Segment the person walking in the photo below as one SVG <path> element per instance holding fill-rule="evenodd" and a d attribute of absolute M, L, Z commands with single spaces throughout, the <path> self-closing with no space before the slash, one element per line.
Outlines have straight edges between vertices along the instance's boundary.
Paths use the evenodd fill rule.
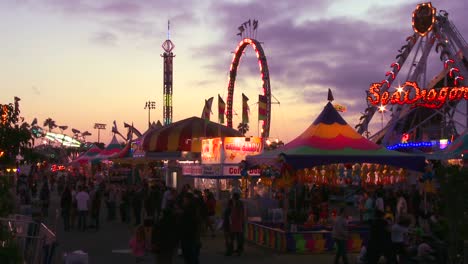
<path fill-rule="evenodd" d="M 347 243 L 348 235 L 345 211 L 345 208 L 340 208 L 338 217 L 337 217 L 332 230 L 332 236 L 335 241 L 337 249 L 334 262 L 336 264 L 340 263 L 339 262 L 340 258 L 342 258 L 344 264 L 348 264 L 347 249 Z"/>
<path fill-rule="evenodd" d="M 408 233 L 408 229 L 409 223 L 408 218 L 402 215 L 395 224 L 394 223 L 391 229 L 391 237 L 393 250 L 392 255 L 392 263 L 405 263 L 406 251 L 405 247 L 405 243 Z"/>
<path fill-rule="evenodd" d="M 42 186 L 40 193 L 40 197 L 42 213 L 42 217 L 46 218 L 48 217 L 48 213 L 50 201 L 50 191 L 49 187 L 48 182 L 49 181 L 45 180 Z"/>
<path fill-rule="evenodd" d="M 66 232 L 69 231 L 70 227 L 70 217 L 72 206 L 72 195 L 69 186 L 67 185 L 64 190 L 61 196 L 61 204 L 60 202 L 61 208 L 61 214 L 63 219 L 64 229 Z"/>
<path fill-rule="evenodd" d="M 245 210 L 244 204 L 240 199 L 240 194 L 237 192 L 233 194 L 233 200 L 230 217 L 230 231 L 232 243 L 232 246 L 236 240 L 236 248 L 233 252 L 240 256 L 243 252 L 244 242 L 244 228 L 246 215 Z"/>
<path fill-rule="evenodd" d="M 186 192 L 182 199 L 182 213 L 180 217 L 181 244 L 182 252 L 185 264 L 199 264 L 199 255 L 201 244 L 200 238 L 201 228 L 201 222 L 199 213 L 199 209 L 196 203 L 192 193 Z"/>
<path fill-rule="evenodd" d="M 89 209 L 89 202 L 90 198 L 88 193 L 85 191 L 83 186 L 80 186 L 80 190 L 77 194 L 76 196 L 78 215 L 78 229 L 82 231 L 86 231 L 87 225 L 86 227 L 86 222 Z"/>
<path fill-rule="evenodd" d="M 143 225 L 141 225 L 136 228 L 134 236 L 130 239 L 129 243 L 130 249 L 131 247 L 132 254 L 135 258 L 135 263 L 140 263 L 144 261 L 144 259 L 146 248 L 146 237 L 145 230 Z"/>
<path fill-rule="evenodd" d="M 368 245 L 368 259 L 369 263 L 378 263 L 381 256 L 385 257 L 388 263 L 392 261 L 392 257 L 391 255 L 392 251 L 391 238 L 390 228 L 388 222 L 384 218 L 384 212 L 377 210 L 375 212 L 375 219 L 371 222 L 369 238 Z"/>
<path fill-rule="evenodd" d="M 99 230 L 100 226 L 100 213 L 101 209 L 102 197 L 101 190 L 98 188 L 96 189 L 92 197 L 91 204 L 91 217 L 94 223 L 92 223 L 96 230 Z"/>
<path fill-rule="evenodd" d="M 225 246 L 225 256 L 231 256 L 233 247 L 231 238 L 230 223 L 231 222 L 230 217 L 231 214 L 233 201 L 230 199 L 227 204 L 226 208 L 223 213 L 223 222 L 222 227 L 224 232 Z"/>
<path fill-rule="evenodd" d="M 143 191 L 141 187 L 142 186 L 135 186 L 134 189 L 131 201 L 132 201 L 132 206 L 133 212 L 135 219 L 135 226 L 137 226 L 141 224 L 141 218 L 143 203 L 144 198 L 143 197 Z"/>
<path fill-rule="evenodd" d="M 157 264 L 172 264 L 174 261 L 174 257 L 178 246 L 179 238 L 178 225 L 178 221 L 175 210 L 173 201 L 168 201 L 165 209 L 161 213 L 160 221 L 154 225 L 153 229 L 152 238 L 153 249 L 156 255 L 155 262 Z"/>
<path fill-rule="evenodd" d="M 205 205 L 206 203 L 207 213 L 207 222 L 206 220 L 207 229 L 211 230 L 212 237 L 215 237 L 215 225 L 216 205 L 216 200 L 212 192 L 208 190 L 205 190 L 206 200 Z"/>

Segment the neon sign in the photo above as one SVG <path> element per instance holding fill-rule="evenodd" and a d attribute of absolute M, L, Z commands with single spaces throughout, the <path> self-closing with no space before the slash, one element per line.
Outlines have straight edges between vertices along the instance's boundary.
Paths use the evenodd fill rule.
<path fill-rule="evenodd" d="M 430 89 L 421 89 L 416 82 L 407 81 L 404 85 L 393 92 L 384 91 L 381 95 L 380 92 L 383 83 L 372 83 L 369 89 L 369 95 L 367 99 L 372 105 L 377 106 L 377 105 L 384 106 L 388 104 L 408 104 L 412 105 L 412 108 L 417 107 L 424 107 L 434 109 L 439 109 L 448 101 L 455 101 L 464 99 L 468 101 L 468 87 L 443 87 L 439 89 L 434 88 Z"/>
<path fill-rule="evenodd" d="M 413 13 L 412 20 L 412 24 L 414 31 L 422 36 L 426 35 L 432 30 L 436 20 L 436 10 L 429 1 L 428 3 L 424 3 L 417 5 L 417 6 Z"/>

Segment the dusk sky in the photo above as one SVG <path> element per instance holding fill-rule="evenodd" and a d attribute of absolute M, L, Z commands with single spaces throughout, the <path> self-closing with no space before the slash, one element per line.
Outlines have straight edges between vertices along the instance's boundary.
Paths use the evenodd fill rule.
<path fill-rule="evenodd" d="M 41 123 L 50 116 L 59 125 L 69 125 L 68 134 L 72 128 L 93 133 L 89 140 L 97 140 L 97 132 L 92 128 L 95 122 L 108 124 L 108 129 L 102 132 L 102 140 L 106 143 L 110 140 L 112 123 L 115 119 L 123 133 L 123 122 L 132 123 L 142 132 L 147 129 L 147 112 L 144 108 L 146 100 L 156 101 L 156 110 L 152 112 L 153 121 L 162 120 L 163 69 L 161 45 L 167 37 L 167 19 L 171 20 L 171 39 L 175 45 L 174 72 L 174 121 L 201 114 L 205 99 L 214 96 L 212 120 L 217 121 L 217 94 L 226 100 L 228 75 L 232 54 L 241 39 L 236 35 L 239 25 L 249 19 L 259 19 L 258 40 L 262 42 L 269 65 L 272 94 L 280 101 L 280 105 L 272 105 L 272 124 L 270 135 L 287 142 L 306 129 L 324 107 L 328 88 L 332 89 L 336 102 L 344 105 L 349 109 L 343 116 L 354 128 L 366 106 L 365 93 L 370 83 L 382 80 L 406 38 L 412 34 L 411 13 L 420 1 L 406 0 L 379 1 L 369 0 L 309 0 L 267 1 L 175 0 L 169 1 L 151 0 L 0 0 L 1 23 L 0 76 L 1 84 L 0 103 L 12 102 L 15 95 L 21 98 L 22 115 L 29 123 L 36 116 Z M 235 89 L 234 109 L 240 115 L 233 117 L 235 127 L 241 120 L 241 94 L 245 93 L 254 104 L 261 90 L 261 81 L 255 54 L 249 47 L 241 61 Z M 445 9 L 464 37 L 468 39 L 467 0 L 446 1 L 431 1 L 438 10 Z M 251 130 L 248 135 L 257 136 L 257 105 L 251 105 Z M 429 76 L 444 67 L 437 54 L 431 57 Z M 380 118 L 375 118 L 373 127 L 380 126 Z"/>

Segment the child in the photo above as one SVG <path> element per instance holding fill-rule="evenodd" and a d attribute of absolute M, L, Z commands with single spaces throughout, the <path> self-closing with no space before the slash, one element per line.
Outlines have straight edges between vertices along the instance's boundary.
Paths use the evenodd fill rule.
<path fill-rule="evenodd" d="M 140 225 L 141 226 L 138 226 L 135 232 L 135 235 L 130 239 L 129 244 L 132 251 L 132 253 L 135 257 L 136 259 L 136 263 L 141 263 L 145 254 L 146 244 L 146 234 L 144 226 Z"/>

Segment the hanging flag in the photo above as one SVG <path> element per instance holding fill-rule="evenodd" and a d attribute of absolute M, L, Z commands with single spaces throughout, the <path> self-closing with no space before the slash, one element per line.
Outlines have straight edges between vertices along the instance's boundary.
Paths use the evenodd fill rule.
<path fill-rule="evenodd" d="M 224 101 L 223 100 L 219 94 L 218 97 L 218 117 L 219 123 L 224 124 L 225 109 L 226 105 Z"/>
<path fill-rule="evenodd" d="M 259 95 L 259 99 L 258 104 L 259 105 L 258 112 L 258 119 L 261 120 L 266 120 L 267 118 L 267 97 L 263 95 Z"/>
<path fill-rule="evenodd" d="M 210 121 L 211 108 L 213 100 L 213 97 L 212 97 L 207 100 L 205 100 L 205 103 L 201 117 L 202 118 L 206 120 L 206 121 Z"/>
<path fill-rule="evenodd" d="M 256 30 L 258 26 L 258 20 L 253 20 L 253 29 Z"/>
<path fill-rule="evenodd" d="M 249 123 L 249 109 L 248 102 L 249 98 L 243 93 L 242 94 L 242 98 L 243 102 L 242 107 L 242 123 L 247 124 Z"/>

